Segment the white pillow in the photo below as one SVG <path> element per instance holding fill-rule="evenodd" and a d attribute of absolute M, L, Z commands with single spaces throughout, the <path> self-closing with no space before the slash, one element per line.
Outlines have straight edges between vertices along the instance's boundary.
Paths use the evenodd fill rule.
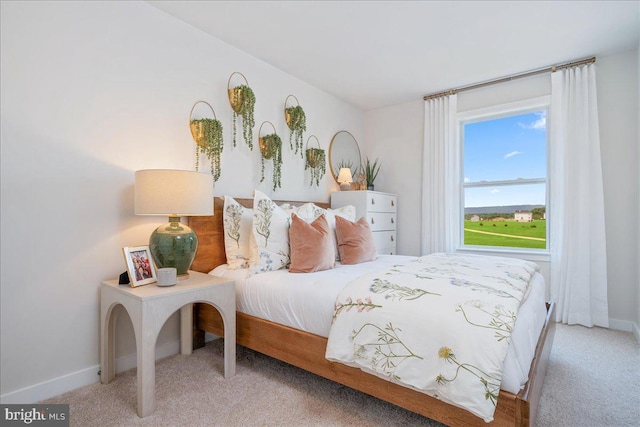
<path fill-rule="evenodd" d="M 253 214 L 253 210 L 245 208 L 232 198 L 228 196 L 224 196 L 223 221 L 225 249 L 228 267 L 230 270 L 248 268 L 251 253 L 250 246 L 250 237 L 252 230 Z"/>
<path fill-rule="evenodd" d="M 250 273 L 255 274 L 287 268 L 290 262 L 289 229 L 291 218 L 289 212 L 276 205 L 270 198 L 260 191 L 255 190 L 254 198 L 252 231 L 250 239 L 251 252 L 250 265 Z"/>

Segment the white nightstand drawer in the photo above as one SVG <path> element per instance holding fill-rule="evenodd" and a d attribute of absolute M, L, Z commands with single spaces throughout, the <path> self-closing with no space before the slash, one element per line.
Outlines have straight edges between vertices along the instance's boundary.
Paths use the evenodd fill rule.
<path fill-rule="evenodd" d="M 381 212 L 396 212 L 397 204 L 395 195 L 386 194 L 382 193 L 369 192 L 367 199 L 368 211 Z"/>
<path fill-rule="evenodd" d="M 372 231 L 387 230 L 395 230 L 397 218 L 395 213 L 369 212 L 367 215 L 367 220 Z"/>

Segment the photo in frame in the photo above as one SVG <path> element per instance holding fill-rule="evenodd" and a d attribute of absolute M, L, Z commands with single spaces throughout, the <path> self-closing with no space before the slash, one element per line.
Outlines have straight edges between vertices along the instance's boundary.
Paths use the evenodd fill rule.
<path fill-rule="evenodd" d="M 123 250 L 131 287 L 135 287 L 155 283 L 157 280 L 157 274 L 153 259 L 152 260 L 149 246 L 136 246 L 134 247 L 124 247 Z"/>

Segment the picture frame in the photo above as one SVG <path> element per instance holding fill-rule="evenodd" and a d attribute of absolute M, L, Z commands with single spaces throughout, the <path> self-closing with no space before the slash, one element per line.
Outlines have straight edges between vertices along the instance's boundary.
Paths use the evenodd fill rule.
<path fill-rule="evenodd" d="M 123 247 L 123 252 L 131 287 L 136 287 L 157 282 L 157 274 L 155 265 L 151 255 L 149 245 L 145 246 Z"/>

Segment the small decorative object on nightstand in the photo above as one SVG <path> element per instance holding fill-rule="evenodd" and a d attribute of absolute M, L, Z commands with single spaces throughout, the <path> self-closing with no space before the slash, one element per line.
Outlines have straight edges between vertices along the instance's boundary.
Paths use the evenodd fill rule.
<path fill-rule="evenodd" d="M 397 196 L 393 194 L 371 191 L 354 191 L 344 192 L 340 192 L 333 192 L 331 195 L 331 207 L 334 209 L 348 205 L 352 205 L 356 207 L 356 220 L 364 216 L 367 220 L 373 233 L 377 253 L 382 254 L 396 254 Z"/>
<path fill-rule="evenodd" d="M 157 277 L 156 270 L 150 251 L 149 246 L 138 246 L 136 247 L 124 247 L 123 250 L 129 278 L 129 283 L 131 287 L 135 287 L 145 285 L 156 282 Z"/>

